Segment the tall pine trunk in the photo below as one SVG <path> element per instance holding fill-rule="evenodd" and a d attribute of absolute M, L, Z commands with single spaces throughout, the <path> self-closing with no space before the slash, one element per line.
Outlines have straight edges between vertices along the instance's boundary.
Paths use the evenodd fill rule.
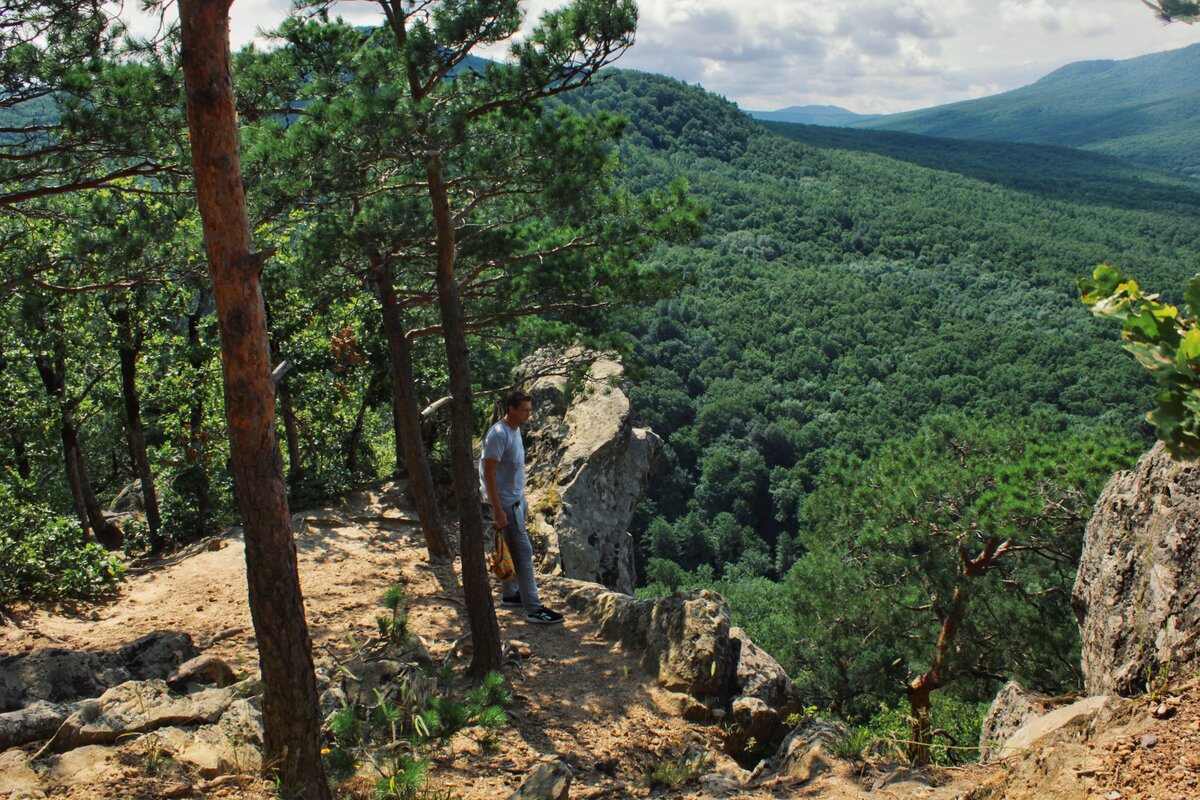
<path fill-rule="evenodd" d="M 303 476 L 304 468 L 302 452 L 300 448 L 298 426 L 294 411 L 291 395 L 284 382 L 280 381 L 276 388 L 281 414 L 284 424 L 285 438 L 288 455 L 288 473 L 289 479 L 293 484 Z"/>
<path fill-rule="evenodd" d="M 271 383 L 268 338 L 260 281 L 261 257 L 252 252 L 240 163 L 229 51 L 228 0 L 181 0 L 182 50 L 189 127 L 197 194 L 217 309 L 222 349 L 226 411 L 233 473 L 244 530 L 250 609 L 257 639 L 264 689 L 264 767 L 278 776 L 280 796 L 324 800 L 332 798 L 320 754 L 321 727 L 310 639 L 304 612 L 281 459 L 275 436 L 275 393 Z"/>
<path fill-rule="evenodd" d="M 140 413 L 140 402 L 136 381 L 136 368 L 141 343 L 135 340 L 131 330 L 126 329 L 125 341 L 129 344 L 119 349 L 122 383 L 122 392 L 126 416 L 127 440 L 133 467 L 141 488 L 151 551 L 158 552 L 163 544 L 160 536 L 161 520 L 156 489 L 146 449 L 144 427 Z"/>
<path fill-rule="evenodd" d="M 47 394 L 58 404 L 60 416 L 60 436 L 63 448 L 64 464 L 75 511 L 81 521 L 85 541 L 92 535 L 108 550 L 118 550 L 124 542 L 121 529 L 107 520 L 92 487 L 87 471 L 70 402 L 67 397 L 65 359 L 60 341 L 54 339 L 51 353 L 40 353 L 35 356 L 35 365 Z M 48 333 L 44 322 L 40 320 L 34 323 L 43 334 Z"/>
<path fill-rule="evenodd" d="M 437 505 L 436 492 L 427 451 L 424 446 L 420 426 L 420 410 L 418 406 L 412 360 L 412 344 L 405 334 L 402 316 L 396 300 L 391 266 L 384 257 L 374 264 L 375 278 L 389 350 L 389 362 L 392 381 L 392 404 L 396 443 L 397 470 L 402 461 L 406 467 L 410 492 L 417 510 L 426 546 L 432 559 L 450 559 L 454 553 Z"/>
<path fill-rule="evenodd" d="M 476 681 L 491 671 L 501 669 L 500 640 L 484 553 L 484 537 L 476 463 L 473 456 L 474 417 L 469 355 L 456 276 L 456 238 L 440 159 L 435 155 L 425 162 L 432 213 L 435 221 L 437 249 L 436 284 L 448 365 L 451 402 L 451 436 L 452 472 L 459 513 L 461 566 L 464 591 L 473 646 L 473 657 L 469 672 Z"/>
<path fill-rule="evenodd" d="M 212 515 L 212 503 L 211 486 L 205 465 L 203 431 L 205 408 L 203 389 L 199 391 L 194 390 L 188 409 L 188 440 L 186 454 L 187 466 L 177 479 L 176 490 L 187 497 L 195 511 L 196 528 L 187 532 L 190 536 L 198 538 L 206 533 L 206 526 Z M 200 323 L 211 296 L 210 290 L 203 289 L 199 292 L 196 309 L 187 316 L 188 328 L 187 359 L 194 372 L 193 386 L 204 386 L 202 373 L 206 360 L 200 333 Z"/>

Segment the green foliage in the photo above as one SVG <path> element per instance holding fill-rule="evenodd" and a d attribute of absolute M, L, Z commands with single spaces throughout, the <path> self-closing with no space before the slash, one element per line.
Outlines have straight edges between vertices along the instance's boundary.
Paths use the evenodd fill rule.
<path fill-rule="evenodd" d="M 61 517 L 48 509 L 22 500 L 15 496 L 10 487 L 0 482 L 0 604 L 19 599 L 89 598 L 115 591 L 122 581 L 125 567 L 118 556 L 107 552 L 95 542 L 83 544 L 79 522 Z"/>
<path fill-rule="evenodd" d="M 644 770 L 642 781 L 646 788 L 652 790 L 657 788 L 674 789 L 696 780 L 708 770 L 711 760 L 708 754 L 702 751 L 689 749 L 678 756 L 648 767 Z"/>
<path fill-rule="evenodd" d="M 367 763 L 376 773 L 376 796 L 388 800 L 409 800 L 426 796 L 423 787 L 429 771 L 429 754 L 433 749 L 446 746 L 455 735 L 470 728 L 478 728 L 477 741 L 486 753 L 498 748 L 498 732 L 507 722 L 506 706 L 511 703 L 511 695 L 500 673 L 489 673 L 480 685 L 470 689 L 464 702 L 451 698 L 448 687 L 442 687 L 443 693 L 409 692 L 410 683 L 428 680 L 424 675 L 404 675 L 397 678 L 398 695 L 393 698 L 379 691 L 376 702 L 367 708 L 345 707 L 331 715 L 328 725 L 330 745 L 322 751 L 334 775 L 345 778 Z"/>
<path fill-rule="evenodd" d="M 1001 421 L 951 416 L 932 419 L 914 438 L 885 446 L 867 460 L 849 459 L 827 471 L 819 488 L 806 500 L 799 544 L 803 553 L 786 577 L 791 611 L 797 620 L 794 649 L 787 655 L 803 695 L 852 719 L 860 719 L 881 702 L 890 702 L 899 688 L 932 666 L 945 619 L 957 614 L 956 635 L 942 665 L 942 680 L 958 697 L 973 702 L 991 699 L 997 687 L 991 676 L 1006 676 L 1052 694 L 1079 684 L 1076 624 L 1067 599 L 1075 576 L 1084 526 L 1096 496 L 1113 471 L 1131 465 L 1139 447 L 1104 430 L 1061 429 L 1048 417 Z M 997 554 L 976 570 L 970 562 L 986 552 Z"/>
<path fill-rule="evenodd" d="M 1146 415 L 1147 420 L 1154 425 L 1156 434 L 1177 460 L 1192 460 L 1200 457 L 1200 326 L 1196 323 L 1200 312 L 1200 274 L 1194 277 L 1186 284 L 1183 295 L 1191 316 L 1181 314 L 1178 307 L 1158 301 L 1158 295 L 1143 293 L 1137 282 L 1126 277 L 1118 268 L 1101 263 L 1090 278 L 1079 278 L 1078 283 L 1083 303 L 1097 317 L 1116 321 L 1121 324 L 1125 347 L 1155 378 L 1162 389 L 1153 396 L 1157 407 Z"/>
<path fill-rule="evenodd" d="M 932 764 L 948 766 L 978 761 L 978 744 L 983 720 L 990 706 L 990 701 L 968 702 L 947 693 L 940 693 L 934 696 L 932 707 L 932 726 L 935 734 L 931 749 Z M 881 703 L 876 711 L 865 724 L 851 726 L 850 737 L 835 744 L 835 752 L 846 757 L 860 758 L 870 750 L 881 751 L 889 757 L 903 762 L 907 760 L 908 744 L 912 730 L 912 720 L 907 710 L 907 701 L 901 697 L 890 703 Z"/>

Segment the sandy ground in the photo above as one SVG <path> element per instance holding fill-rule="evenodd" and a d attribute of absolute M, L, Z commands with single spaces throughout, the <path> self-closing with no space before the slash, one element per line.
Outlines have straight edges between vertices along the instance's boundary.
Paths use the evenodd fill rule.
<path fill-rule="evenodd" d="M 498 610 L 502 638 L 527 645 L 530 657 L 510 667 L 508 675 L 515 699 L 497 751 L 487 755 L 468 734 L 460 734 L 448 748 L 433 755 L 430 785 L 463 800 L 506 799 L 541 760 L 558 757 L 575 771 L 571 798 L 671 797 L 676 798 L 881 798 L 965 799 L 981 782 L 997 785 L 998 769 L 975 767 L 938 773 L 933 788 L 911 780 L 878 787 L 879 774 L 857 774 L 851 764 L 839 764 L 836 773 L 802 785 L 787 781 L 746 791 L 692 783 L 673 790 L 647 790 L 642 783 L 646 770 L 697 747 L 713 753 L 712 768 L 736 774 L 736 765 L 721 753 L 719 728 L 686 722 L 670 711 L 670 700 L 619 646 L 599 638 L 591 621 L 570 613 L 564 626 L 529 625 L 516 610 Z M 293 515 L 302 584 L 317 660 L 344 660 L 358 642 L 373 636 L 384 590 L 395 584 L 406 589 L 411 630 L 425 640 L 432 655 L 461 671 L 467 664 L 453 649 L 466 630 L 456 565 L 430 565 L 412 511 L 404 507 L 396 486 L 352 494 L 339 505 Z M 187 631 L 203 651 L 223 657 L 240 675 L 252 675 L 257 667 L 254 637 L 245 597 L 244 549 L 239 528 L 197 545 L 131 575 L 119 596 L 104 602 L 66 607 L 23 607 L 0 630 L 0 653 L 11 655 L 49 646 L 107 650 L 159 629 Z M 177 768 L 158 769 L 143 742 L 134 741 L 115 748 L 84 747 L 54 760 L 55 786 L 43 786 L 53 798 L 273 797 L 269 786 L 253 778 L 207 785 Z M 1194 704 L 1178 701 L 1171 718 L 1096 743 L 1095 786 L 1124 798 L 1200 798 L 1194 783 L 1185 786 L 1179 766 L 1200 763 L 1200 717 Z M 1056 797 L 1054 787 L 1033 775 L 1032 784 L 1003 797 Z M 545 603 L 568 611 L 553 579 L 542 582 Z M 0 777 L 5 763 L 20 753 L 0 754 Z M 342 797 L 363 796 L 346 787 Z M 1146 748 L 1147 733 L 1158 737 Z"/>

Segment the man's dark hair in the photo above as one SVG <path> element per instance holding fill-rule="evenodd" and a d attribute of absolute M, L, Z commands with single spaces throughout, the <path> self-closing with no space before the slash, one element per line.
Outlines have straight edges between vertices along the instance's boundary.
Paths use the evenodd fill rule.
<path fill-rule="evenodd" d="M 505 402 L 506 411 L 510 408 L 519 408 L 522 403 L 527 401 L 532 402 L 532 396 L 527 392 L 520 390 L 516 390 L 507 395 Z"/>

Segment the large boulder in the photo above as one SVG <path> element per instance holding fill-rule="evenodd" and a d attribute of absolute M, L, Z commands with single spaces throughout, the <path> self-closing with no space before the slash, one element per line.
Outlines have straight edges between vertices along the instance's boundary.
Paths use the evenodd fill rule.
<path fill-rule="evenodd" d="M 730 638 L 729 610 L 721 596 L 711 591 L 679 591 L 664 598 L 640 600 L 595 584 L 576 581 L 563 581 L 571 590 L 565 601 L 574 609 L 588 615 L 598 623 L 600 636 L 621 642 L 629 653 L 640 654 L 641 666 L 668 689 L 685 693 L 719 705 L 728 702 L 736 692 L 737 652 Z"/>
<path fill-rule="evenodd" d="M 1167 671 L 1187 674 L 1200 668 L 1200 638 L 1194 634 L 1200 625 L 1200 466 L 1178 464 L 1171 460 L 1163 445 L 1158 444 L 1130 471 L 1117 473 L 1104 489 L 1086 529 L 1084 546 L 1072 601 L 1080 626 L 1085 689 L 1090 696 L 1111 693 L 1127 695 L 1145 691 L 1150 683 L 1167 678 Z"/>
<path fill-rule="evenodd" d="M 1025 689 L 1011 680 L 999 692 L 983 721 L 980 736 L 980 763 L 988 763 L 999 756 L 1005 743 L 1026 723 L 1049 712 L 1057 703 L 1052 699 Z"/>
<path fill-rule="evenodd" d="M 525 430 L 531 515 L 530 528 L 542 556 L 541 571 L 596 582 L 621 592 L 632 593 L 636 584 L 633 541 L 628 529 L 634 510 L 644 491 L 662 448 L 661 439 L 650 429 L 640 425 L 630 403 L 623 368 L 613 355 L 575 348 L 566 351 L 540 350 L 520 365 L 516 373 L 534 399 L 534 414 Z"/>
<path fill-rule="evenodd" d="M 810 717 L 803 720 L 784 738 L 777 751 L 770 759 L 763 761 L 755 771 L 755 777 L 770 775 L 791 779 L 797 784 L 806 783 L 825 773 L 845 771 L 845 766 L 832 751 L 836 743 L 848 737 L 850 732 L 843 723 Z"/>
<path fill-rule="evenodd" d="M 0 712 L 16 711 L 36 702 L 67 703 L 83 698 L 97 697 L 111 687 L 130 680 L 162 679 L 168 677 L 181 663 L 198 655 L 198 651 L 187 633 L 173 631 L 151 633 L 112 651 L 76 651 L 59 648 L 44 648 L 25 655 L 0 657 Z"/>
<path fill-rule="evenodd" d="M 50 742 L 51 749 L 59 752 L 89 745 L 108 745 L 134 734 L 139 734 L 171 726 L 206 725 L 217 722 L 237 696 L 237 686 L 220 689 L 209 689 L 188 695 L 174 695 L 163 680 L 125 682 L 108 690 L 98 698 L 83 701 L 78 708 L 61 726 Z"/>
<path fill-rule="evenodd" d="M 993 749 L 992 758 L 1000 758 L 1021 754 L 1034 750 L 1039 742 L 1057 736 L 1089 736 L 1127 708 L 1129 701 L 1113 696 L 1102 695 L 1083 698 L 1072 703 L 1055 708 L 1047 713 L 1031 718 L 1009 736 L 1002 747 Z"/>
<path fill-rule="evenodd" d="M 736 681 L 739 693 L 743 696 L 756 698 L 777 711 L 781 719 L 800 711 L 802 707 L 799 696 L 792 681 L 779 663 L 750 639 L 744 630 L 738 627 L 731 627 L 729 636 L 737 651 Z"/>

